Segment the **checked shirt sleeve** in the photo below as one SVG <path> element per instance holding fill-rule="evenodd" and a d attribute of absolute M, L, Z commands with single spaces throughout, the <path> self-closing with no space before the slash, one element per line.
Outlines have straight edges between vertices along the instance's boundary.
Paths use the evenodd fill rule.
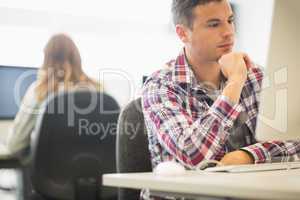
<path fill-rule="evenodd" d="M 253 156 L 255 163 L 261 163 L 280 162 L 295 161 L 299 161 L 300 157 L 300 143 L 299 139 L 298 141 L 280 141 L 260 142 L 255 144 L 241 149 L 248 151 Z"/>

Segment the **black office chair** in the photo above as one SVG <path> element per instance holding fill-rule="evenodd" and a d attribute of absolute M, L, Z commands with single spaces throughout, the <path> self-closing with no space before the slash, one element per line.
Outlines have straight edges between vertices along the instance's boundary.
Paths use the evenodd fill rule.
<path fill-rule="evenodd" d="M 88 200 L 100 199 L 113 200 L 117 200 L 117 189 L 110 188 L 101 186 L 102 174 L 116 172 L 115 155 L 116 127 L 119 114 L 119 107 L 115 100 L 106 94 L 88 91 L 76 91 L 78 92 L 62 93 L 57 95 L 49 100 L 37 122 L 35 133 L 33 133 L 31 143 L 31 160 L 26 167 L 22 166 L 24 174 L 24 193 L 25 199 L 37 199 Z M 7 167 L 13 165 L 15 161 L 6 163 Z"/>
<path fill-rule="evenodd" d="M 71 200 L 76 199 L 92 200 L 101 197 L 101 199 L 117 199 L 117 193 L 114 189 L 101 187 L 102 174 L 107 173 L 113 173 L 116 171 L 115 158 L 115 144 L 116 128 L 119 112 L 119 106 L 113 98 L 103 93 L 93 93 L 89 91 L 78 91 L 58 95 L 49 101 L 46 107 L 43 115 L 38 121 L 36 133 L 32 141 L 32 150 L 33 160 L 31 168 L 32 174 L 32 184 L 35 191 L 42 196 L 51 198 Z"/>
<path fill-rule="evenodd" d="M 150 154 L 148 148 L 148 141 L 146 129 L 144 123 L 144 117 L 142 112 L 141 103 L 141 99 L 139 98 L 129 103 L 123 110 L 120 115 L 118 124 L 116 153 L 117 153 L 117 173 L 143 172 L 151 172 L 152 170 L 150 158 Z M 125 189 L 119 189 L 119 200 L 134 200 L 139 199 L 140 192 L 139 190 Z"/>

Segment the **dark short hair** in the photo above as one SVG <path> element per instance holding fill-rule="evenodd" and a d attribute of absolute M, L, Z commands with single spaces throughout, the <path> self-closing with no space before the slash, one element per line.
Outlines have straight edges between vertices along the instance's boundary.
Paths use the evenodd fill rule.
<path fill-rule="evenodd" d="M 172 9 L 173 21 L 175 25 L 180 24 L 182 24 L 190 28 L 194 27 L 193 26 L 193 22 L 194 18 L 193 11 L 195 7 L 199 5 L 203 5 L 207 4 L 211 2 L 220 2 L 224 0 L 173 0 L 172 3 Z"/>

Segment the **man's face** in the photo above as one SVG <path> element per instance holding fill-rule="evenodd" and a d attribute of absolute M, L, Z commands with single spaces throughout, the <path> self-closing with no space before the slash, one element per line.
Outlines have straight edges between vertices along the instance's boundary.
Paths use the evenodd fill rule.
<path fill-rule="evenodd" d="M 187 28 L 185 32 L 186 32 L 186 39 L 185 43 L 192 56 L 197 59 L 201 59 L 203 61 L 213 62 L 218 60 L 221 56 L 227 53 L 231 52 L 234 44 L 234 18 L 232 10 L 227 0 L 224 0 L 220 2 L 212 2 L 204 5 L 200 5 L 194 8 L 194 18 L 193 25 L 192 29 Z"/>

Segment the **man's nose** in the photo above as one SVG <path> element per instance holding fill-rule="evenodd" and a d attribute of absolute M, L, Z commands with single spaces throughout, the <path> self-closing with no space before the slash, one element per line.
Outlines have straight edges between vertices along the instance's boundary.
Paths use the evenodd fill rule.
<path fill-rule="evenodd" d="M 235 33 L 234 25 L 232 24 L 226 24 L 225 26 L 224 24 L 223 33 L 222 31 L 222 36 L 227 38 L 228 37 L 233 37 Z"/>

